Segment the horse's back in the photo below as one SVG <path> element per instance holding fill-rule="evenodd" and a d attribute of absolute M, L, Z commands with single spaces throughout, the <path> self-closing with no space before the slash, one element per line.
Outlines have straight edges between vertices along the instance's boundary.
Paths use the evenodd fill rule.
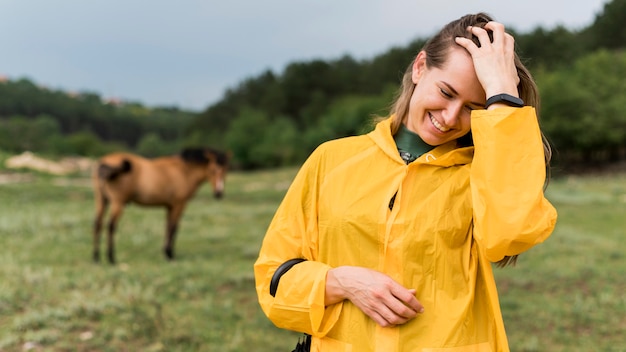
<path fill-rule="evenodd" d="M 107 198 L 125 202 L 129 201 L 133 194 L 137 192 L 137 187 L 141 184 L 139 177 L 142 171 L 149 164 L 147 159 L 137 155 L 129 153 L 112 153 L 101 157 L 96 164 L 92 174 L 94 185 L 101 192 L 105 194 Z"/>
<path fill-rule="evenodd" d="M 186 197 L 186 191 L 180 192 L 187 187 L 185 183 L 185 173 L 182 161 L 178 157 L 170 156 L 149 159 L 129 153 L 114 153 L 101 157 L 98 164 L 99 171 L 94 172 L 94 178 L 98 178 L 98 182 L 106 193 L 110 196 L 124 202 L 130 201 L 145 205 L 167 205 Z M 117 170 L 119 174 L 114 177 L 103 178 L 107 173 L 112 174 L 109 168 Z M 127 169 L 127 172 L 121 172 L 120 169 Z"/>

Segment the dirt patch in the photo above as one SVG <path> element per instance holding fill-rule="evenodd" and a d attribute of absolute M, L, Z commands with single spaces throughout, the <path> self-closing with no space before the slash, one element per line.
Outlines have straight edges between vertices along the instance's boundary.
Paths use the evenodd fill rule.
<path fill-rule="evenodd" d="M 76 173 L 87 173 L 92 168 L 94 161 L 88 158 L 68 157 L 62 159 L 58 161 L 49 160 L 35 155 L 34 153 L 27 151 L 23 153 L 9 158 L 5 162 L 5 166 L 10 169 L 28 169 L 55 175 L 66 175 Z"/>

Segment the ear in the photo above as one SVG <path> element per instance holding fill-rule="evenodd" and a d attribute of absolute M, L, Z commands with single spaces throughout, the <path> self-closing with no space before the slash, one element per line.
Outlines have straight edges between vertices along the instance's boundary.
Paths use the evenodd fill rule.
<path fill-rule="evenodd" d="M 426 52 L 424 51 L 420 51 L 415 59 L 413 63 L 412 74 L 412 80 L 414 84 L 418 83 L 420 78 L 424 73 L 426 70 Z"/>

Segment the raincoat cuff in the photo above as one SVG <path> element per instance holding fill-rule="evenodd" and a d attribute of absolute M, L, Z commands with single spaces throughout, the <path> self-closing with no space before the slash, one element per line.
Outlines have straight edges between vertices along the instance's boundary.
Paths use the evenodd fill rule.
<path fill-rule="evenodd" d="M 305 332 L 317 337 L 323 337 L 330 331 L 337 321 L 343 306 L 343 302 L 326 307 L 325 304 L 326 276 L 331 267 L 320 262 L 310 261 L 300 263 L 284 274 L 270 313 L 270 318 L 279 327 L 297 331 Z"/>

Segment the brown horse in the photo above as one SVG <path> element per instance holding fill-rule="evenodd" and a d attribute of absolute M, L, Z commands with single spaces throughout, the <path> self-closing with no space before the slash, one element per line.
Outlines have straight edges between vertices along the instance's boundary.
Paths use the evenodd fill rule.
<path fill-rule="evenodd" d="M 93 232 L 93 261 L 100 261 L 100 235 L 103 219 L 109 205 L 111 209 L 108 225 L 107 250 L 108 259 L 111 264 L 115 263 L 114 234 L 124 207 L 127 203 L 134 203 L 145 206 L 164 206 L 167 210 L 167 218 L 164 254 L 170 260 L 174 258 L 174 245 L 178 224 L 187 203 L 204 181 L 211 181 L 215 198 L 221 198 L 224 191 L 224 182 L 228 166 L 229 156 L 222 152 L 210 149 L 185 149 L 178 155 L 149 159 L 129 153 L 116 153 L 103 156 L 95 166 L 92 176 L 96 207 L 96 213 Z"/>

